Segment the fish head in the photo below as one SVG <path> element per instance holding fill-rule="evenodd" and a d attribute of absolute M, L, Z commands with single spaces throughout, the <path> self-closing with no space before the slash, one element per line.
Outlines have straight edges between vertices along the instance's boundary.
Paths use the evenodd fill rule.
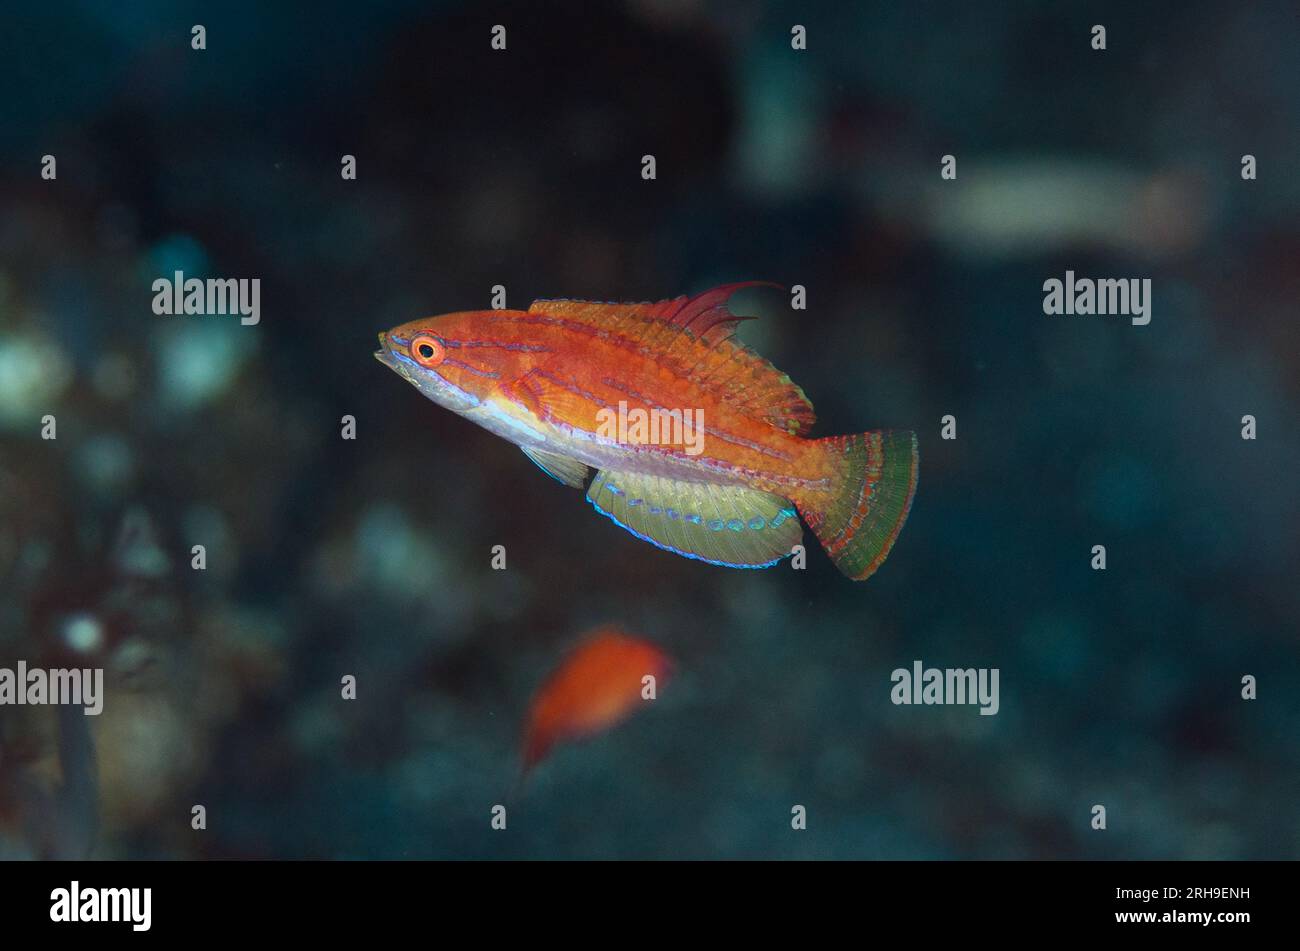
<path fill-rule="evenodd" d="M 472 330 L 476 324 L 481 325 L 484 314 L 500 315 L 501 311 L 453 313 L 411 321 L 379 334 L 380 349 L 374 353 L 375 358 L 417 388 L 424 396 L 457 413 L 465 413 L 479 405 L 490 395 L 503 378 L 509 378 L 510 369 L 493 360 L 485 348 L 466 345 L 482 334 Z"/>

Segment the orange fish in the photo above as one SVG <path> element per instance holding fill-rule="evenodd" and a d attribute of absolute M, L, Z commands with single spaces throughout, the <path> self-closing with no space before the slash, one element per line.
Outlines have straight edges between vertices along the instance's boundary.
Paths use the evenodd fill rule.
<path fill-rule="evenodd" d="M 526 774 L 543 759 L 557 742 L 591 736 L 612 727 L 627 717 L 640 704 L 646 702 L 647 676 L 654 676 L 656 690 L 671 672 L 671 661 L 653 644 L 624 634 L 611 626 L 592 631 L 565 659 L 540 687 L 532 701 L 523 740 L 522 774 Z"/>
<path fill-rule="evenodd" d="M 806 438 L 815 420 L 812 404 L 790 379 L 733 337 L 739 318 L 726 309 L 729 296 L 749 282 L 655 303 L 618 304 L 539 299 L 529 309 L 458 312 L 414 321 L 379 335 L 381 348 L 374 356 L 433 400 L 519 446 L 538 466 L 562 483 L 582 489 L 595 509 L 638 537 L 677 554 L 728 567 L 766 568 L 789 556 L 802 539 L 801 515 L 840 570 L 855 581 L 869 577 L 887 557 L 909 512 L 917 481 L 918 451 L 914 433 L 880 431 L 817 439 Z"/>

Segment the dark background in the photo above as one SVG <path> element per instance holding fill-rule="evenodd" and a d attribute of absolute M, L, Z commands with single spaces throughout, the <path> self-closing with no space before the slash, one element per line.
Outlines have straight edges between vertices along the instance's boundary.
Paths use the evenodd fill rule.
<path fill-rule="evenodd" d="M 1290 858 L 1300 848 L 1300 710 L 1297 698 L 1300 210 L 1300 24 L 1293 4 L 757 4 L 645 1 L 621 3 L 34 4 L 4 11 L 0 32 L 0 663 L 105 666 L 109 692 L 101 718 L 0 707 L 0 857 L 401 857 Z M 809 309 L 793 312 L 779 292 L 746 291 L 733 306 L 761 316 L 740 335 L 803 386 L 819 411 L 818 435 L 906 427 L 920 434 L 921 482 L 909 521 L 883 570 L 863 585 L 841 578 L 808 534 L 808 570 L 728 571 L 669 555 L 623 533 L 501 441 L 425 400 L 371 358 L 376 332 L 425 314 L 487 307 L 495 283 L 521 308 L 535 297 L 654 300 L 746 278 L 807 286 Z M 514 797 L 520 727 L 531 693 L 583 630 L 612 620 L 675 656 L 679 674 L 654 706 L 603 737 L 559 750 Z M 891 705 L 889 673 L 913 662 L 1001 669 L 1001 712 Z M 179 268 L 188 276 L 261 278 L 262 321 L 153 315 L 151 282 Z M 1042 283 L 1065 274 L 1153 280 L 1153 319 L 1044 317 Z M 488 828 L 496 802 L 511 806 L 507 832 Z M 207 571 L 189 569 L 190 545 L 207 546 Z M 342 675 L 358 677 L 358 700 L 339 700 Z M 958 180 L 940 180 L 940 156 L 957 156 Z M 508 547 L 508 571 L 488 570 L 495 544 Z M 1092 545 L 1107 545 L 1108 570 L 1089 569 Z M 808 807 L 808 831 L 790 830 L 793 804 Z M 207 26 L 207 50 L 190 50 L 191 24 Z M 58 440 L 39 439 L 42 415 L 57 416 Z M 808 50 L 790 49 L 793 23 L 808 27 Z M 1259 180 L 1240 179 L 1244 153 L 1258 157 Z M 357 156 L 358 180 L 340 179 L 341 155 Z M 496 23 L 508 27 L 508 51 L 488 48 Z M 1240 699 L 1244 674 L 1259 678 L 1259 700 Z M 1089 828 L 1094 803 L 1108 807 L 1108 830 Z M 1092 24 L 1107 26 L 1108 49 L 1090 49 Z M 957 417 L 958 440 L 938 438 L 943 415 Z M 39 178 L 45 153 L 58 158 L 57 181 Z M 1258 419 L 1259 439 L 1240 439 L 1242 415 Z M 640 178 L 644 153 L 657 156 L 658 180 Z M 208 829 L 190 829 L 192 805 L 207 807 Z M 340 439 L 342 415 L 356 416 L 358 439 Z"/>

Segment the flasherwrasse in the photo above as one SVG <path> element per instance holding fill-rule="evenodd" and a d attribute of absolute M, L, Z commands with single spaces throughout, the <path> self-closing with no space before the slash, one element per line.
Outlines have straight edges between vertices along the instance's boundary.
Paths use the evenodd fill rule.
<path fill-rule="evenodd" d="M 587 634 L 539 688 L 531 703 L 522 741 L 522 776 L 545 757 L 556 743 L 589 737 L 609 729 L 630 715 L 638 705 L 657 697 L 657 691 L 671 671 L 671 663 L 665 654 L 651 643 L 628 635 L 613 627 L 605 627 Z"/>
<path fill-rule="evenodd" d="M 514 443 L 551 477 L 585 492 L 595 509 L 638 537 L 680 555 L 727 567 L 766 568 L 789 556 L 802 539 L 801 515 L 843 574 L 858 581 L 869 577 L 887 557 L 909 512 L 918 479 L 917 441 L 913 432 L 878 431 L 816 439 L 806 438 L 815 420 L 812 404 L 796 384 L 733 336 L 740 318 L 726 309 L 729 297 L 749 281 L 655 303 L 622 304 L 540 299 L 527 309 L 458 312 L 409 322 L 382 334 L 376 357 L 434 401 Z"/>

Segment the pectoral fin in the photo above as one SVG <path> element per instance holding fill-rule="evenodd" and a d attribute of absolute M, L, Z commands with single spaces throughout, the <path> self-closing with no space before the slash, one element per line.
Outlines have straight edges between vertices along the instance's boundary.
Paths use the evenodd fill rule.
<path fill-rule="evenodd" d="M 505 396 L 541 419 L 552 422 L 561 422 L 586 426 L 595 415 L 596 405 L 571 388 L 565 386 L 555 378 L 534 368 L 514 381 L 502 386 L 502 391 Z"/>
<path fill-rule="evenodd" d="M 802 527 L 793 505 L 788 500 L 762 491 L 736 486 L 681 481 L 654 475 L 600 470 L 587 490 L 587 498 L 598 511 L 631 533 L 662 548 L 684 556 L 727 567 L 770 567 L 789 555 L 802 538 Z"/>

